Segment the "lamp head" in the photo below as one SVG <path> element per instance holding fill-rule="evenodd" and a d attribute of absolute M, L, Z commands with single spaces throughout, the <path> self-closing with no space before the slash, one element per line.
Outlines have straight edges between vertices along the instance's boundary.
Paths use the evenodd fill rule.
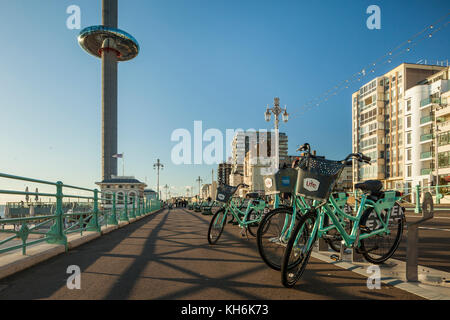
<path fill-rule="evenodd" d="M 268 123 L 271 119 L 271 113 L 268 107 L 267 108 L 265 114 L 265 119 Z"/>
<path fill-rule="evenodd" d="M 285 109 L 282 115 L 282 118 L 285 123 L 288 122 L 289 116 L 288 112 L 287 114 L 287 109 L 285 105 Z"/>

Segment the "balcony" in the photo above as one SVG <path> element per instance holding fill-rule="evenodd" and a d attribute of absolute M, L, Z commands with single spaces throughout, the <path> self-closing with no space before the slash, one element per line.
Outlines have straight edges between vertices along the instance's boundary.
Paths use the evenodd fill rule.
<path fill-rule="evenodd" d="M 439 98 L 428 98 L 421 100 L 420 106 L 422 107 L 426 106 L 430 104 L 439 104 L 441 103 L 441 99 Z"/>
<path fill-rule="evenodd" d="M 433 115 L 429 115 L 427 116 L 421 117 L 420 120 L 420 124 L 425 124 L 433 121 Z"/>
<path fill-rule="evenodd" d="M 430 168 L 424 168 L 426 169 L 421 169 L 421 175 L 429 175 L 432 171 L 432 169 Z"/>
<path fill-rule="evenodd" d="M 432 154 L 433 155 L 431 151 L 427 151 L 429 152 L 422 152 L 420 155 L 420 159 L 427 159 L 432 158 Z"/>
<path fill-rule="evenodd" d="M 433 138 L 433 134 L 431 133 L 429 134 L 422 134 L 420 137 L 420 141 L 422 142 L 430 140 L 434 139 Z"/>

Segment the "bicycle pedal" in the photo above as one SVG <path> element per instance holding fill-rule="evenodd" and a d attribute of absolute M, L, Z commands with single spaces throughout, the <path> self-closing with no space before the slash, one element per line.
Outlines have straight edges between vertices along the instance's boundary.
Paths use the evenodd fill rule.
<path fill-rule="evenodd" d="M 340 256 L 336 254 L 332 254 L 330 257 L 330 259 L 334 260 L 336 262 L 342 261 L 341 257 Z"/>
<path fill-rule="evenodd" d="M 360 225 L 359 228 L 361 232 L 366 233 L 370 233 L 372 230 L 366 226 L 364 225 Z"/>

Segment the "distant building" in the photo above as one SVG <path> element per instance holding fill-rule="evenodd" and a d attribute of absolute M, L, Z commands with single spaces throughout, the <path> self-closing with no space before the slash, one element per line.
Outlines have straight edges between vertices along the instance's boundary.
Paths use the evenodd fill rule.
<path fill-rule="evenodd" d="M 116 193 L 116 208 L 123 208 L 124 204 L 125 198 L 128 197 L 128 205 L 132 205 L 134 197 L 135 199 L 139 198 L 142 202 L 144 198 L 144 192 L 146 184 L 136 179 L 132 176 L 113 176 L 110 178 L 96 183 L 99 187 L 104 196 L 107 200 L 101 202 L 105 208 L 111 208 L 113 201 L 113 194 Z"/>
<path fill-rule="evenodd" d="M 258 146 L 257 157 L 272 158 L 275 153 L 274 147 L 272 145 L 272 138 L 274 134 L 270 131 L 249 131 L 245 132 L 237 132 L 234 137 L 232 143 L 231 171 L 230 178 L 230 185 L 236 185 L 243 182 L 244 164 L 246 154 L 249 152 L 252 146 Z M 279 132 L 279 162 L 281 163 L 287 161 L 288 147 L 288 138 L 285 133 Z"/>
<path fill-rule="evenodd" d="M 352 164 L 345 166 L 340 176 L 336 182 L 334 189 L 335 192 L 351 192 L 353 189 L 353 175 Z"/>
<path fill-rule="evenodd" d="M 155 200 L 159 199 L 158 198 L 157 192 L 151 189 L 145 189 L 144 192 L 144 196 L 147 201 Z"/>
<path fill-rule="evenodd" d="M 220 163 L 218 166 L 217 177 L 217 181 L 218 185 L 230 185 L 230 176 L 232 169 L 232 165 L 229 163 Z"/>

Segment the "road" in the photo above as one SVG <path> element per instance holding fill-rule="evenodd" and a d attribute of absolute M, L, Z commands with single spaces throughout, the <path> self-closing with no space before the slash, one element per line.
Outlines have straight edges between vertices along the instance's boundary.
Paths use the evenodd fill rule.
<path fill-rule="evenodd" d="M 450 210 L 443 211 L 436 211 L 433 219 L 427 221 L 420 225 L 419 234 L 419 256 L 418 260 L 420 265 L 448 272 L 450 272 Z M 405 230 L 403 234 L 403 239 L 393 258 L 405 261 L 406 253 L 406 242 L 407 230 Z M 406 213 L 407 222 L 410 222 L 418 220 L 417 215 L 413 213 L 413 211 L 408 210 Z"/>
<path fill-rule="evenodd" d="M 208 245 L 206 235 L 211 216 L 206 216 L 183 209 L 174 209 L 169 211 L 165 210 L 142 219 L 40 264 L 4 279 L 0 280 L 0 299 L 178 299 L 198 299 L 202 300 L 219 299 L 234 299 L 238 300 L 257 299 L 291 300 L 314 299 L 421 299 L 419 297 L 394 287 L 383 284 L 379 290 L 367 289 L 366 278 L 354 273 L 317 260 L 311 259 L 303 278 L 295 289 L 287 289 L 281 285 L 279 272 L 269 269 L 261 260 L 257 251 L 255 239 L 248 240 L 239 236 L 239 230 L 237 226 L 228 225 L 217 246 Z M 81 289 L 69 290 L 66 285 L 68 275 L 66 271 L 69 265 L 78 265 L 81 270 Z"/>

